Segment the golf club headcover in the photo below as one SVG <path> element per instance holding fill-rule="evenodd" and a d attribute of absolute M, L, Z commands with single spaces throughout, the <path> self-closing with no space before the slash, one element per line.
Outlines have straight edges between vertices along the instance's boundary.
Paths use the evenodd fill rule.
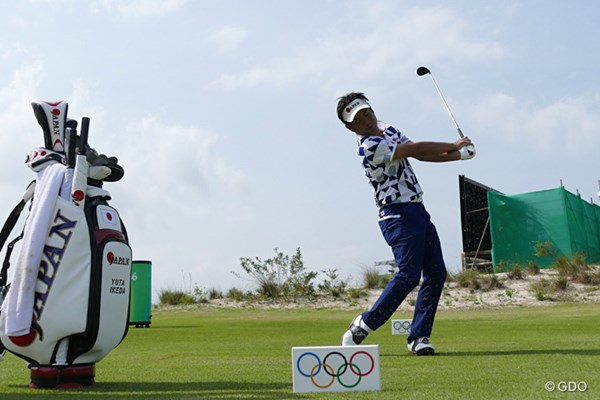
<path fill-rule="evenodd" d="M 474 145 L 470 145 L 462 147 L 459 151 L 461 159 L 462 160 L 467 160 L 471 159 L 476 156 L 476 151 Z"/>
<path fill-rule="evenodd" d="M 115 182 L 121 179 L 124 174 L 124 170 L 118 163 L 117 157 L 109 157 L 104 154 L 99 154 L 94 148 L 89 148 L 87 154 L 87 159 L 90 166 L 90 178 L 98 181 L 111 182 Z M 96 173 L 99 171 L 104 171 L 101 173 Z"/>
<path fill-rule="evenodd" d="M 59 153 L 65 153 L 66 149 L 65 140 L 65 131 L 67 120 L 68 104 L 63 101 L 52 102 L 40 101 L 36 101 L 32 103 L 35 116 L 44 133 L 44 144 L 45 148 Z"/>
<path fill-rule="evenodd" d="M 98 181 L 101 181 L 108 177 L 111 173 L 111 169 L 109 167 L 100 165 L 98 166 L 89 166 L 88 178 L 91 179 Z"/>
<path fill-rule="evenodd" d="M 65 154 L 56 152 L 48 149 L 44 147 L 45 148 L 39 148 L 33 149 L 29 155 L 26 158 L 25 162 L 29 168 L 35 172 L 38 172 L 45 168 L 52 163 L 57 162 L 66 165 L 66 161 Z"/>

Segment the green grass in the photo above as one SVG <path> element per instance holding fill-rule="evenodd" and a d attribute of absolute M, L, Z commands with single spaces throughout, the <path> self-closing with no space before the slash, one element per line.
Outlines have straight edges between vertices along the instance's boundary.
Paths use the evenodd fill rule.
<path fill-rule="evenodd" d="M 151 328 L 131 329 L 125 341 L 96 366 L 96 385 L 77 390 L 33 390 L 28 388 L 29 373 L 23 361 L 10 354 L 0 365 L 0 400 L 146 399 L 161 400 L 188 399 L 446 399 L 493 399 L 600 398 L 600 315 L 597 304 L 557 304 L 546 307 L 461 311 L 439 311 L 432 340 L 439 351 L 435 357 L 419 357 L 407 354 L 404 336 L 392 336 L 389 323 L 370 336 L 364 344 L 380 344 L 382 392 L 366 392 L 314 394 L 293 394 L 292 389 L 291 366 L 291 347 L 337 345 L 343 332 L 356 312 L 333 310 L 265 310 L 243 309 L 155 311 Z M 549 381 L 585 381 L 588 388 L 585 393 L 548 393 L 543 386 Z M 410 318 L 409 314 L 397 314 L 393 318 Z"/>

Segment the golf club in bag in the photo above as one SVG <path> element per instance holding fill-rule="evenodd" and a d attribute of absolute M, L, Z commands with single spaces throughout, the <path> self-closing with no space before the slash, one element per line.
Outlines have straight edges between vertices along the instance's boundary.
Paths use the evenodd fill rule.
<path fill-rule="evenodd" d="M 77 120 L 67 119 L 68 104 L 64 101 L 54 102 L 32 102 L 34 113 L 44 133 L 44 147 L 34 149 L 25 162 L 37 175 L 11 214 L 0 232 L 0 247 L 1 251 L 24 206 L 30 203 L 29 211 L 22 233 L 8 244 L 0 274 L 0 353 L 8 351 L 27 361 L 31 372 L 31 387 L 77 387 L 94 383 L 95 365 L 121 342 L 127 334 L 130 296 L 130 285 L 132 253 L 125 227 L 117 211 L 109 205 L 110 195 L 103 187 L 103 183 L 121 180 L 124 173 L 116 158 L 99 154 L 88 146 L 89 118 L 82 118 L 81 134 L 77 135 Z M 21 246 L 9 282 L 8 275 L 13 248 L 19 240 Z"/>
<path fill-rule="evenodd" d="M 429 75 L 443 103 L 448 113 L 456 128 L 460 138 L 464 138 L 464 135 L 457 122 L 445 99 L 434 78 L 432 72 L 426 67 L 422 66 L 417 69 L 417 75 L 420 76 Z M 470 155 L 475 156 L 475 149 L 473 145 L 465 146 Z"/>

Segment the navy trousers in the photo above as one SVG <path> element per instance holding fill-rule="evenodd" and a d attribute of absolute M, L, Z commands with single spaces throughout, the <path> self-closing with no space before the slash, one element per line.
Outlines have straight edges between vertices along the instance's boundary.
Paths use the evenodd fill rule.
<path fill-rule="evenodd" d="M 403 203 L 383 207 L 380 211 L 380 219 L 379 224 L 385 240 L 392 249 L 398 269 L 393 278 L 387 285 L 379 298 L 370 310 L 362 314 L 363 321 L 372 329 L 376 330 L 388 320 L 406 297 L 419 283 L 422 275 L 423 280 L 416 301 L 409 342 L 422 337 L 430 337 L 432 330 L 437 309 L 446 277 L 446 270 L 441 249 L 440 241 L 435 227 L 431 221 L 428 213 L 422 203 Z"/>

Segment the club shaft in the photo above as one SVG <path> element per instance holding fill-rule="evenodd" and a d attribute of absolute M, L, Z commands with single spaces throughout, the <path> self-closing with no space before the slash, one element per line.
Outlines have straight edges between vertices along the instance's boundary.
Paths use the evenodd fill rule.
<path fill-rule="evenodd" d="M 463 138 L 464 136 L 458 124 L 449 107 L 444 97 L 431 73 L 429 73 L 429 75 L 439 95 L 442 100 L 444 105 L 454 124 L 457 130 L 460 137 Z"/>

